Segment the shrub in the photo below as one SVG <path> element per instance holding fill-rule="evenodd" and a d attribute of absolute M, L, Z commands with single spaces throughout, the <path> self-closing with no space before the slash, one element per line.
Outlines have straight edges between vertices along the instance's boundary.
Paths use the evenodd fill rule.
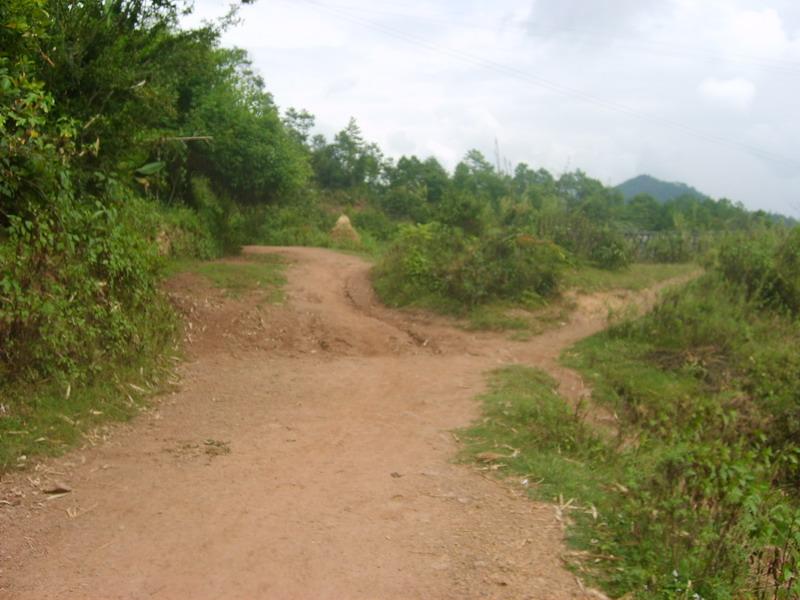
<path fill-rule="evenodd" d="M 748 297 L 767 307 L 778 308 L 796 314 L 800 313 L 800 226 L 788 232 L 777 230 L 764 231 L 756 234 L 730 236 L 722 242 L 719 248 L 715 267 L 725 279 L 743 288 Z"/>
<path fill-rule="evenodd" d="M 692 249 L 692 240 L 684 234 L 677 232 L 663 232 L 653 235 L 644 245 L 640 252 L 641 259 L 654 262 L 663 263 L 673 263 L 688 262 L 693 254 Z"/>
<path fill-rule="evenodd" d="M 297 245 L 326 247 L 330 245 L 330 239 L 328 233 L 335 223 L 336 217 L 324 210 L 314 198 L 306 197 L 291 205 L 270 205 L 264 211 L 258 238 L 258 242 L 273 245 L 283 245 L 290 246 Z"/>
<path fill-rule="evenodd" d="M 352 218 L 353 225 L 360 234 L 367 233 L 377 240 L 382 241 L 390 241 L 396 234 L 398 229 L 398 225 L 389 219 L 384 212 L 369 208 L 364 210 L 353 213 Z"/>
<path fill-rule="evenodd" d="M 168 342 L 172 333 L 172 314 L 156 287 L 161 265 L 155 246 L 141 229 L 141 222 L 152 217 L 142 214 L 152 210 L 151 205 L 125 197 L 116 202 L 84 199 L 78 204 L 69 194 L 53 197 L 49 204 L 11 217 L 6 239 L 0 248 L 2 275 L 0 282 L 0 369 L 9 380 L 21 379 L 34 381 L 45 377 L 75 377 L 89 375 L 103 364 L 142 352 L 151 352 Z"/>
<path fill-rule="evenodd" d="M 670 291 L 651 313 L 581 342 L 572 358 L 593 381 L 595 400 L 608 404 L 620 418 L 621 439 L 636 440 L 616 458 L 628 474 L 618 477 L 624 491 L 607 497 L 606 522 L 592 532 L 606 552 L 617 557 L 607 573 L 612 590 L 621 594 L 635 588 L 644 597 L 673 597 L 690 589 L 705 598 L 755 597 L 760 598 L 794 598 L 799 593 L 800 537 L 800 397 L 797 392 L 800 387 L 800 323 L 790 312 L 789 295 L 777 282 L 793 268 L 794 235 L 766 232 L 759 236 L 731 238 L 721 247 L 718 261 L 705 276 L 682 289 Z M 747 276 L 757 280 L 749 287 Z"/>
<path fill-rule="evenodd" d="M 385 301 L 396 306 L 420 303 L 427 303 L 458 311 L 494 300 L 526 301 L 556 295 L 566 260 L 566 254 L 555 245 L 524 234 L 490 234 L 480 238 L 468 236 L 462 230 L 435 223 L 402 227 L 396 240 L 375 269 L 374 276 L 376 289 Z"/>
<path fill-rule="evenodd" d="M 595 265 L 601 268 L 611 270 L 619 270 L 629 266 L 632 261 L 632 248 L 622 235 L 608 228 L 603 228 L 596 234 L 596 238 L 594 244 L 591 249 L 590 258 Z"/>
<path fill-rule="evenodd" d="M 245 219 L 240 208 L 230 197 L 223 193 L 219 194 L 214 191 L 209 180 L 203 177 L 193 177 L 191 181 L 192 200 L 200 223 L 208 231 L 215 247 L 214 256 L 220 256 L 224 254 L 238 253 L 241 247 L 246 241 L 245 230 Z"/>
<path fill-rule="evenodd" d="M 540 235 L 551 239 L 557 244 L 580 258 L 587 260 L 604 269 L 615 270 L 625 268 L 631 263 L 633 256 L 633 248 L 617 230 L 608 225 L 597 224 L 584 214 L 576 212 L 554 215 L 541 221 L 538 226 Z"/>

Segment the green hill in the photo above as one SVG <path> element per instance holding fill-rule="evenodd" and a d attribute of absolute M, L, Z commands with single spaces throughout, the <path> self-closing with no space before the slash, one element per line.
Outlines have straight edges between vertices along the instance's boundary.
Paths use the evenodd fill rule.
<path fill-rule="evenodd" d="M 662 203 L 684 195 L 688 195 L 700 199 L 707 199 L 709 197 L 690 186 L 684 183 L 678 182 L 669 182 L 663 181 L 649 175 L 640 175 L 622 183 L 615 188 L 623 193 L 626 200 L 627 200 L 639 194 L 648 194 L 652 196 Z"/>

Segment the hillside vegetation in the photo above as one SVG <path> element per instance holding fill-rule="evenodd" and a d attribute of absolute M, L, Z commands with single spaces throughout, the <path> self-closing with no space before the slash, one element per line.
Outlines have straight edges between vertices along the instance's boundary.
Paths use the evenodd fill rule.
<path fill-rule="evenodd" d="M 615 595 L 630 593 L 643 598 L 795 598 L 800 592 L 800 422 L 798 418 L 800 403 L 800 303 L 800 228 L 792 231 L 730 236 L 721 244 L 704 276 L 683 288 L 668 292 L 648 316 L 622 319 L 605 332 L 576 344 L 563 359 L 580 370 L 595 388 L 591 399 L 617 416 L 618 433 L 612 437 L 582 420 L 583 408 L 572 409 L 557 394 L 552 380 L 533 371 L 519 368 L 503 371 L 495 377 L 494 391 L 485 398 L 488 419 L 468 432 L 475 454 L 499 447 L 517 448 L 516 456 L 502 459 L 509 468 L 536 482 L 533 491 L 546 499 L 571 499 L 575 524 L 570 536 L 581 551 L 573 555 L 577 568 L 598 580 Z"/>

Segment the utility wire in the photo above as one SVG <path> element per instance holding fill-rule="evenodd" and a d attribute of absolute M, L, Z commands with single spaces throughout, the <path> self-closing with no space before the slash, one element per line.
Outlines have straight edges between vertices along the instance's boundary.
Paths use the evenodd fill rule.
<path fill-rule="evenodd" d="M 612 49 L 641 51 L 660 56 L 691 59 L 715 63 L 734 63 L 769 72 L 790 75 L 800 75 L 800 62 L 789 60 L 755 56 L 742 53 L 720 53 L 708 52 L 681 44 L 677 41 L 629 39 L 611 35 L 602 32 L 563 26 L 557 29 L 539 27 L 535 22 L 523 24 L 517 22 L 510 25 L 524 31 L 525 34 L 550 40 L 559 35 L 565 34 L 579 38 L 584 42 L 599 44 L 613 43 Z M 497 33 L 508 27 L 509 23 L 501 23 L 494 27 L 473 23 L 448 19 L 441 19 L 403 12 L 388 11 L 370 7 L 359 7 L 348 5 L 325 3 L 327 8 L 357 13 L 370 13 L 380 16 L 411 20 L 439 26 Z"/>
<path fill-rule="evenodd" d="M 629 116 L 642 121 L 654 123 L 680 131 L 695 138 L 744 150 L 764 160 L 792 167 L 800 172 L 800 161 L 739 140 L 703 131 L 673 120 L 648 114 L 619 103 L 607 100 L 576 88 L 569 87 L 528 72 L 458 50 L 439 45 L 410 34 L 353 15 L 334 6 L 312 0 L 299 0 L 321 11 L 351 23 L 372 29 L 385 35 L 425 49 L 433 53 L 451 57 L 462 62 L 513 78 L 567 97 L 571 97 L 604 109 Z"/>

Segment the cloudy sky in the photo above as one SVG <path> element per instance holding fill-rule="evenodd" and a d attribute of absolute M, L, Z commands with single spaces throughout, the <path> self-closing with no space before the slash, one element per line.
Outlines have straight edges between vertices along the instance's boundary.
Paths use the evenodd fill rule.
<path fill-rule="evenodd" d="M 503 163 L 542 166 L 557 174 L 578 168 L 610 185 L 644 172 L 671 181 L 684 181 L 713 196 L 742 201 L 745 205 L 800 216 L 800 65 L 800 3 L 795 0 L 515 0 L 438 0 L 261 0 L 241 10 L 242 23 L 225 34 L 224 44 L 247 48 L 280 108 L 305 108 L 317 116 L 317 129 L 328 136 L 344 127 L 354 115 L 368 140 L 377 142 L 387 155 L 435 156 L 451 169 L 470 148 L 478 148 L 494 163 L 496 138 Z M 217 0 L 198 0 L 187 25 L 224 14 L 228 3 Z"/>

